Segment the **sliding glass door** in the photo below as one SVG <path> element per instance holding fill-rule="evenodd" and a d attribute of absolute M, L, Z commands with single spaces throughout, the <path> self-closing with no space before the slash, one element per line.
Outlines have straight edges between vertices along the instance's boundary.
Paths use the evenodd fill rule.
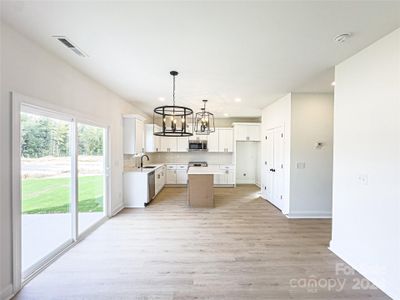
<path fill-rule="evenodd" d="M 73 121 L 59 118 L 55 115 L 50 116 L 37 110 L 30 109 L 21 113 L 21 187 L 22 209 L 21 240 L 22 244 L 21 261 L 23 277 L 29 276 L 44 261 L 61 247 L 73 241 L 71 202 L 72 198 L 71 191 L 72 184 L 71 177 L 72 158 L 71 153 L 72 129 Z"/>
<path fill-rule="evenodd" d="M 104 210 L 105 190 L 105 182 L 106 178 L 105 173 L 105 148 L 106 132 L 105 128 L 98 127 L 86 124 L 78 123 L 77 127 L 78 137 L 78 218 L 78 230 L 79 234 L 83 233 L 89 227 L 104 217 L 105 209 Z"/>
<path fill-rule="evenodd" d="M 108 189 L 108 177 L 106 173 L 108 159 L 107 142 L 108 128 L 77 122 L 74 117 L 28 105 L 22 104 L 19 114 L 20 135 L 19 142 L 21 200 L 20 261 L 21 276 L 22 282 L 51 260 L 56 255 L 72 244 L 83 234 L 106 216 L 106 197 Z"/>

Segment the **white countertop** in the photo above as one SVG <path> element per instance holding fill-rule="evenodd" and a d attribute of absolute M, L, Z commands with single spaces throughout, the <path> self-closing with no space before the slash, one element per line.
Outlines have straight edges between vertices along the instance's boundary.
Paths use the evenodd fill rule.
<path fill-rule="evenodd" d="M 210 166 L 206 167 L 189 167 L 188 171 L 188 175 L 212 175 L 225 174 L 225 171 L 215 166 Z"/>
<path fill-rule="evenodd" d="M 165 164 L 148 164 L 148 166 L 156 166 L 153 168 L 134 168 L 130 168 L 125 170 L 124 173 L 131 173 L 131 172 L 147 174 L 163 166 Z"/>

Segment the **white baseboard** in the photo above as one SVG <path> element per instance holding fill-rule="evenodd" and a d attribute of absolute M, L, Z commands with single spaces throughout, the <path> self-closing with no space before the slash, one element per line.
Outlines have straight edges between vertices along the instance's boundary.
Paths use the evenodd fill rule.
<path fill-rule="evenodd" d="M 114 209 L 113 210 L 111 214 L 111 218 L 112 217 L 116 215 L 125 208 L 125 207 L 124 203 L 122 203 Z"/>
<path fill-rule="evenodd" d="M 331 212 L 321 211 L 300 211 L 298 212 L 290 212 L 287 214 L 285 214 L 286 217 L 292 219 L 328 219 L 332 218 L 332 214 Z"/>
<path fill-rule="evenodd" d="M 8 284 L 6 287 L 1 290 L 0 299 L 3 300 L 7 300 L 11 299 L 14 295 L 13 292 L 13 288 L 12 284 Z"/>

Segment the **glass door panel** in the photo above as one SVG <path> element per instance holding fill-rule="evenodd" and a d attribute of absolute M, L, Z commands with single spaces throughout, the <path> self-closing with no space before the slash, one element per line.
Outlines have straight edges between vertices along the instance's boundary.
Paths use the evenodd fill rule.
<path fill-rule="evenodd" d="M 21 112 L 21 138 L 20 142 L 21 172 L 21 195 L 22 199 L 21 234 L 21 258 L 23 279 L 28 276 L 56 253 L 66 244 L 73 242 L 71 204 L 71 155 L 70 151 L 72 122 L 30 112 Z"/>
<path fill-rule="evenodd" d="M 105 145 L 105 139 L 106 129 L 104 128 L 79 123 L 77 124 L 78 140 L 78 233 L 80 234 L 104 217 L 105 213 Z"/>

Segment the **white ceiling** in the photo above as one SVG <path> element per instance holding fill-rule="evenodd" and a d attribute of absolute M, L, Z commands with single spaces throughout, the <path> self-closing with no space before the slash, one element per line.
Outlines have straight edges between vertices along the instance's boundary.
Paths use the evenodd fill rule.
<path fill-rule="evenodd" d="M 400 2 L 324 1 L 264 2 L 190 1 L 164 2 L 126 1 L 122 2 L 78 1 L 61 2 L 57 1 L 1 1 L 2 19 L 16 29 L 121 96 L 135 103 L 145 111 L 150 113 L 154 107 L 161 104 L 158 98 L 163 96 L 169 104 L 171 97 L 171 82 L 170 69 L 181 72 L 177 79 L 177 104 L 183 104 L 197 110 L 202 106 L 201 99 L 209 99 L 209 108 L 219 116 L 223 115 L 247 117 L 260 115 L 260 109 L 288 92 L 332 92 L 333 66 L 400 26 Z M 53 35 L 65 35 L 90 56 L 82 59 L 54 39 Z M 338 44 L 333 41 L 334 36 L 344 32 L 352 32 L 354 37 L 343 44 Z M 235 103 L 234 98 L 242 98 L 241 103 Z"/>

